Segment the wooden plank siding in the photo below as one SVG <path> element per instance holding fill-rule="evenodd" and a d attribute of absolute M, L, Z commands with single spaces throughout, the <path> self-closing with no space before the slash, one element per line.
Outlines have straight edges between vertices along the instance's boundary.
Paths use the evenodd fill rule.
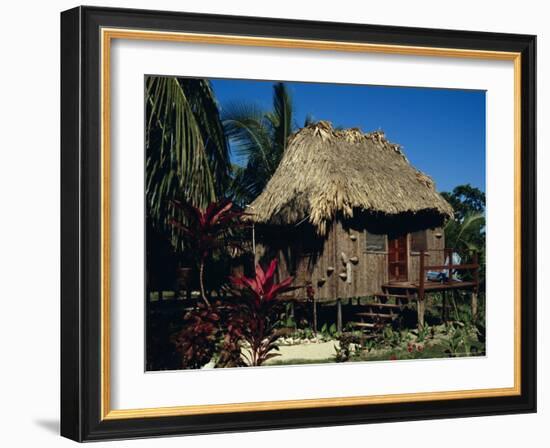
<path fill-rule="evenodd" d="M 316 299 L 320 302 L 331 302 L 337 299 L 345 299 L 368 296 L 382 291 L 382 285 L 388 281 L 387 244 L 386 238 L 386 250 L 378 252 L 367 251 L 367 236 L 366 231 L 345 228 L 339 220 L 330 229 L 318 253 L 306 253 L 300 245 L 300 238 L 296 238 L 293 249 L 295 262 L 295 268 L 287 263 L 288 256 L 284 257 L 281 249 L 266 248 L 265 244 L 257 244 L 258 260 L 268 253 L 276 254 L 279 260 L 278 277 L 282 279 L 291 275 L 295 277 L 294 285 L 305 286 L 291 294 L 295 299 L 305 299 L 306 295 L 305 287 L 310 282 L 315 290 Z M 444 249 L 444 237 L 436 238 L 435 233 L 443 233 L 442 229 L 427 229 L 427 249 L 430 254 L 428 264 L 438 264 L 443 263 L 443 252 L 430 252 L 431 249 Z M 419 252 L 410 252 L 409 261 L 409 281 L 418 280 Z M 342 252 L 350 263 L 351 271 L 351 280 L 343 279 L 339 274 L 347 274 L 347 267 L 342 258 Z M 285 238 L 281 233 L 279 242 Z M 350 262 L 352 258 L 356 258 L 357 262 Z M 329 268 L 333 268 L 332 273 Z"/>
<path fill-rule="evenodd" d="M 444 254 L 443 250 L 445 247 L 445 241 L 443 229 L 439 228 L 434 229 L 426 229 L 426 242 L 427 244 L 425 265 L 431 265 L 444 264 Z M 409 282 L 419 282 L 420 253 L 419 252 L 411 251 L 409 271 Z M 437 234 L 442 234 L 441 238 L 436 237 Z"/>

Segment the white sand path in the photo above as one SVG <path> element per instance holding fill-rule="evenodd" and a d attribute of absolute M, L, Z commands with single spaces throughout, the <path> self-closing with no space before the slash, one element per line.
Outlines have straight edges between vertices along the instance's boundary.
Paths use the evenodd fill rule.
<path fill-rule="evenodd" d="M 338 341 L 327 341 L 329 342 L 307 343 L 309 344 L 303 343 L 295 345 L 281 345 L 277 353 L 281 354 L 269 360 L 264 365 L 284 363 L 287 364 L 294 360 L 309 360 L 313 361 L 318 360 L 324 360 L 335 356 L 338 345 Z"/>

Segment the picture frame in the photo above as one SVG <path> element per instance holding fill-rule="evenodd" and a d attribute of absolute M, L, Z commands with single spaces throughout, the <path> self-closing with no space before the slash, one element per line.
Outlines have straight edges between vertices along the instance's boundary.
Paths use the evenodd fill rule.
<path fill-rule="evenodd" d="M 82 441 L 321 426 L 536 412 L 536 36 L 525 35 L 321 22 L 89 7 L 78 7 L 61 13 L 61 435 L 77 441 Z M 111 130 L 110 45 L 116 39 L 197 43 L 203 45 L 237 45 L 243 49 L 282 48 L 360 54 L 364 53 L 512 61 L 514 66 L 514 179 L 507 180 L 514 184 L 514 254 L 514 291 L 509 292 L 514 301 L 514 386 L 507 388 L 340 397 L 126 409 L 111 409 L 110 347 L 110 247 L 116 235 L 110 235 L 110 148 Z"/>

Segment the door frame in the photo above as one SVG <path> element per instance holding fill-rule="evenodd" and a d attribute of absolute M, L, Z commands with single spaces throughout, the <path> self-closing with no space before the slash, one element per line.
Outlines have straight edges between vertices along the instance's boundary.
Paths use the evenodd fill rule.
<path fill-rule="evenodd" d="M 411 237 L 410 233 L 406 233 L 405 235 L 405 246 L 406 244 L 405 253 L 406 279 L 402 280 L 395 280 L 391 278 L 390 266 L 389 265 L 390 249 L 391 241 L 396 240 L 402 236 L 395 237 L 391 237 L 390 235 L 387 235 L 387 257 L 388 257 L 386 265 L 386 274 L 388 282 L 396 281 L 400 282 L 401 281 L 405 281 L 405 282 L 409 281 L 410 275 L 410 249 Z"/>

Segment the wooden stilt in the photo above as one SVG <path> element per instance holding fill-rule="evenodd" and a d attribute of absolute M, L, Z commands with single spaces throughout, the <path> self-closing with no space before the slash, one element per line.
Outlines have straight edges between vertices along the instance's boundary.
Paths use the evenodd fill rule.
<path fill-rule="evenodd" d="M 425 309 L 425 297 L 421 297 L 419 294 L 417 297 L 417 307 L 418 327 L 420 328 L 424 327 Z"/>
<path fill-rule="evenodd" d="M 421 249 L 420 253 L 419 268 L 419 284 L 417 298 L 417 305 L 418 327 L 421 328 L 424 326 L 425 302 L 425 275 L 426 277 L 425 268 L 425 251 Z"/>
<path fill-rule="evenodd" d="M 337 330 L 338 332 L 342 332 L 342 306 L 341 299 L 338 299 L 337 302 Z"/>
<path fill-rule="evenodd" d="M 317 316 L 317 303 L 314 297 L 313 300 L 313 330 L 316 335 L 317 333 L 318 324 L 317 321 L 318 317 Z"/>
<path fill-rule="evenodd" d="M 471 302 L 471 306 L 472 320 L 475 321 L 477 320 L 478 308 L 478 295 L 477 291 L 474 290 L 472 293 Z"/>

